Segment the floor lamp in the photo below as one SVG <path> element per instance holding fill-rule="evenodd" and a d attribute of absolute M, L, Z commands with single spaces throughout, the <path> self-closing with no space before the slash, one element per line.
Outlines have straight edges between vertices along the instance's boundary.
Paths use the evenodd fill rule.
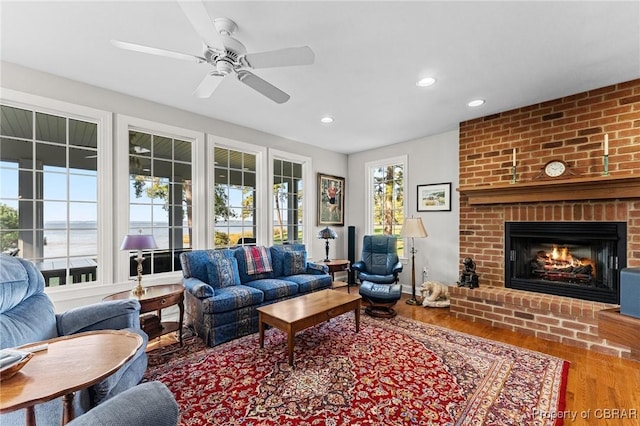
<path fill-rule="evenodd" d="M 419 303 L 416 299 L 415 270 L 415 255 L 416 251 L 414 241 L 415 238 L 424 238 L 428 236 L 427 232 L 424 226 L 421 218 L 412 218 L 405 218 L 403 227 L 400 235 L 403 238 L 411 238 L 412 244 L 411 250 L 412 258 L 412 297 L 406 301 L 407 304 L 414 305 L 418 305 Z"/>

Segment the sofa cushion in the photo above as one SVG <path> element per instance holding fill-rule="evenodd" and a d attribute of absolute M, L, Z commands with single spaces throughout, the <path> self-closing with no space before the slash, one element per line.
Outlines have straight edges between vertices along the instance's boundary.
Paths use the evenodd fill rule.
<path fill-rule="evenodd" d="M 222 256 L 218 256 L 206 265 L 208 275 L 208 280 L 209 284 L 212 288 L 217 289 L 240 284 L 240 279 L 238 271 L 237 260 L 234 258 L 229 258 Z"/>
<path fill-rule="evenodd" d="M 244 284 L 261 291 L 264 295 L 264 302 L 290 297 L 298 293 L 298 285 L 292 281 L 281 279 L 260 279 Z"/>
<path fill-rule="evenodd" d="M 219 249 L 215 250 L 195 250 L 188 252 L 184 252 L 180 254 L 180 258 L 183 275 L 186 279 L 192 277 L 198 279 L 203 282 L 208 284 L 209 277 L 206 265 L 218 256 L 230 257 L 234 257 L 233 251 L 228 249 Z"/>
<path fill-rule="evenodd" d="M 306 249 L 304 244 L 297 244 L 275 245 L 270 247 L 272 261 L 273 273 L 273 277 L 280 277 L 285 275 L 284 268 L 284 259 L 285 253 L 292 251 L 304 252 L 306 255 Z"/>
<path fill-rule="evenodd" d="M 206 299 L 202 299 L 203 307 L 203 314 L 210 314 L 226 312 L 236 310 L 242 308 L 261 304 L 264 300 L 264 296 L 262 292 L 254 288 L 244 285 L 237 285 L 221 288 L 215 290 L 215 295 Z"/>
<path fill-rule="evenodd" d="M 306 273 L 306 252 L 302 251 L 285 251 L 284 255 L 283 266 L 283 275 L 288 276 Z"/>
<path fill-rule="evenodd" d="M 318 290 L 327 288 L 331 288 L 332 283 L 332 279 L 330 275 L 321 275 L 301 274 L 283 277 L 284 280 L 295 282 L 298 286 L 298 293 L 300 294 L 307 293 Z"/>

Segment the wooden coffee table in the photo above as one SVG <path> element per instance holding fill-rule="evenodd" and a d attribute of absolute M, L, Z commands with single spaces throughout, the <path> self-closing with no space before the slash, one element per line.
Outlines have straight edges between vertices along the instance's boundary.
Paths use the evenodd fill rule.
<path fill-rule="evenodd" d="M 295 333 L 331 319 L 337 316 L 353 310 L 355 315 L 356 332 L 359 332 L 360 320 L 361 296 L 347 294 L 333 290 L 323 290 L 258 308 L 259 318 L 259 332 L 260 348 L 264 348 L 264 334 L 265 324 L 275 327 L 287 333 L 289 364 L 293 366 Z"/>
<path fill-rule="evenodd" d="M 63 413 L 62 424 L 69 422 L 75 415 L 73 406 L 74 392 L 86 388 L 103 380 L 117 370 L 130 359 L 143 344 L 141 335 L 125 331 L 106 330 L 87 332 L 48 340 L 48 350 L 35 352 L 33 357 L 17 374 L 1 383 L 0 388 L 0 414 L 26 408 L 26 425 L 35 425 L 35 405 L 63 396 Z M 25 349 L 46 342 L 38 342 L 20 347 Z"/>

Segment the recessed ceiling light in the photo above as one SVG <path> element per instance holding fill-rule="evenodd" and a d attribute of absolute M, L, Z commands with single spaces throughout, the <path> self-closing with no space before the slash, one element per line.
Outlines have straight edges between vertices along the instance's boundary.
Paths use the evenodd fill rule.
<path fill-rule="evenodd" d="M 485 101 L 484 99 L 476 99 L 476 100 L 469 101 L 467 105 L 470 107 L 477 107 L 482 105 L 486 102 Z"/>
<path fill-rule="evenodd" d="M 432 77 L 424 77 L 417 81 L 416 85 L 420 87 L 427 87 L 433 85 L 436 81 L 436 79 Z"/>
<path fill-rule="evenodd" d="M 334 120 L 334 118 L 330 116 L 323 116 L 320 121 L 325 124 L 329 124 L 333 122 Z"/>

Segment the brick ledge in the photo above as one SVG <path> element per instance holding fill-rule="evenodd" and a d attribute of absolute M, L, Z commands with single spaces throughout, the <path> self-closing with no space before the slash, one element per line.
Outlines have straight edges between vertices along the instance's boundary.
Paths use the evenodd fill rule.
<path fill-rule="evenodd" d="M 603 339 L 598 334 L 598 311 L 618 307 L 618 305 L 583 300 L 501 287 L 482 287 L 474 289 L 451 286 L 449 290 L 451 302 L 450 313 L 457 318 L 485 324 L 540 338 L 623 358 L 631 359 L 629 348 Z"/>

